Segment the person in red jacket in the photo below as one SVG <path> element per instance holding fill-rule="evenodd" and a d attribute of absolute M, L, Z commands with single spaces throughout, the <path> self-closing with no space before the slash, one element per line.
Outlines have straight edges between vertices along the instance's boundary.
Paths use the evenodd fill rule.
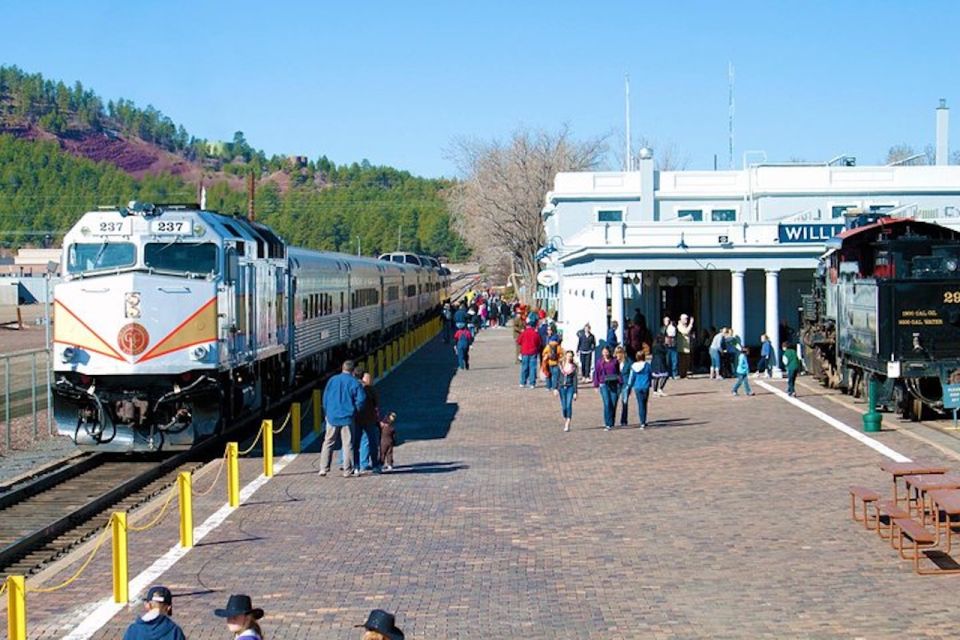
<path fill-rule="evenodd" d="M 521 361 L 520 380 L 520 386 L 523 387 L 535 388 L 540 353 L 543 346 L 539 334 L 533 324 L 528 324 L 517 340 L 517 343 L 520 347 Z"/>

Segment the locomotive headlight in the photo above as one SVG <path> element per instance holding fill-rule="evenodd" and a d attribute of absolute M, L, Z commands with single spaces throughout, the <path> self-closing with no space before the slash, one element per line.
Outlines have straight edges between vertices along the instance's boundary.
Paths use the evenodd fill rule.
<path fill-rule="evenodd" d="M 63 349 L 61 355 L 61 359 L 64 364 L 68 364 L 72 362 L 76 356 L 76 350 L 72 347 L 67 347 Z"/>
<path fill-rule="evenodd" d="M 199 361 L 203 360 L 208 354 L 209 350 L 206 346 L 202 345 L 198 345 L 193 348 L 190 352 L 190 357 L 192 360 Z"/>
<path fill-rule="evenodd" d="M 955 259 L 947 259 L 945 263 L 946 269 L 949 271 L 956 271 L 958 267 L 958 261 Z"/>
<path fill-rule="evenodd" d="M 194 225 L 193 230 L 195 236 L 203 236 L 206 230 L 204 226 L 199 224 L 195 224 L 197 225 Z"/>

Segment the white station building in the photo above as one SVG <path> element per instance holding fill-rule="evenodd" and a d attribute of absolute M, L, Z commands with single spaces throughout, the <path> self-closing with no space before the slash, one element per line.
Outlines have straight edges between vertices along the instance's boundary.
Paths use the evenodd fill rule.
<path fill-rule="evenodd" d="M 704 328 L 728 326 L 749 345 L 758 345 L 761 332 L 777 338 L 781 321 L 797 329 L 802 294 L 810 292 L 814 272 L 825 241 L 844 227 L 844 214 L 852 210 L 923 219 L 960 229 L 960 166 L 947 165 L 947 108 L 937 109 L 937 163 L 930 166 L 857 166 L 851 157 L 824 164 L 757 164 L 733 171 L 657 171 L 653 151 L 644 148 L 636 171 L 558 173 L 542 213 L 547 242 L 540 253 L 542 269 L 538 296 L 557 309 L 566 348 L 575 348 L 575 332 L 588 322 L 600 341 L 614 318 L 619 320 L 621 342 L 624 322 L 640 311 L 652 331 L 668 316 L 675 319 L 683 312 L 693 316 L 698 337 Z"/>

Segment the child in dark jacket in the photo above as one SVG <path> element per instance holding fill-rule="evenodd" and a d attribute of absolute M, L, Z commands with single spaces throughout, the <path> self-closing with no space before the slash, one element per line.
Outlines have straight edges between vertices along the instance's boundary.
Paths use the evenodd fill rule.
<path fill-rule="evenodd" d="M 393 451 L 395 440 L 395 422 L 397 417 L 395 412 L 390 412 L 379 422 L 380 430 L 380 459 L 384 471 L 392 471 L 394 462 Z"/>

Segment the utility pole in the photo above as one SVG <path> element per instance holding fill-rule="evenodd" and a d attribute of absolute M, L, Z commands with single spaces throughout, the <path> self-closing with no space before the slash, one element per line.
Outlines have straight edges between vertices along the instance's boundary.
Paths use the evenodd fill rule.
<path fill-rule="evenodd" d="M 397 251 L 400 251 L 401 247 L 402 225 L 403 224 L 399 224 L 398 227 L 397 249 Z"/>
<path fill-rule="evenodd" d="M 361 240 L 360 235 L 356 236 L 357 242 L 357 257 L 361 256 Z"/>
<path fill-rule="evenodd" d="M 247 177 L 248 199 L 248 210 L 247 212 L 248 220 L 252 222 L 255 221 L 255 178 L 253 169 L 250 169 Z"/>

